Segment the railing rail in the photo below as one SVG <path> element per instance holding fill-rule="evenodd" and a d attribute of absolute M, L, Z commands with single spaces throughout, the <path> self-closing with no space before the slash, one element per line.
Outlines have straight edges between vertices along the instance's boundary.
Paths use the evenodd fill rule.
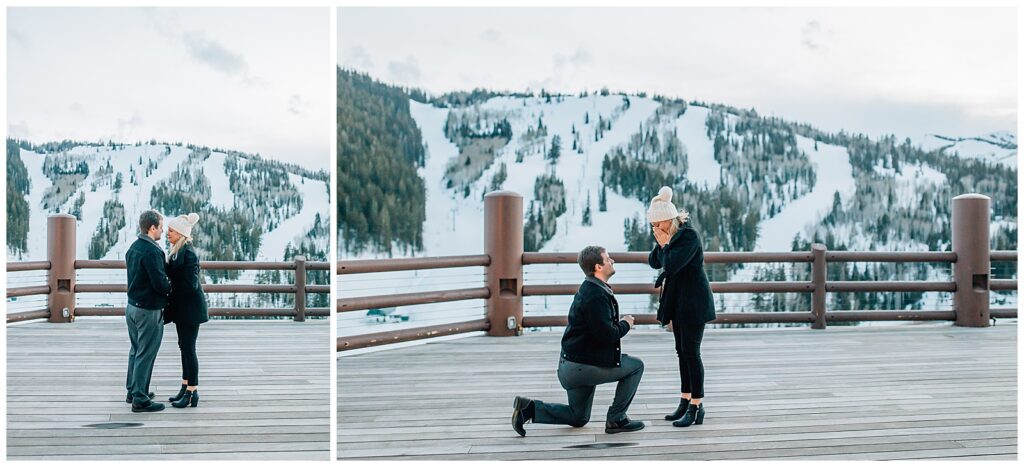
<path fill-rule="evenodd" d="M 827 251 L 824 245 L 814 244 L 808 252 L 705 252 L 704 261 L 709 264 L 810 263 L 810 281 L 711 282 L 714 293 L 812 293 L 811 311 L 718 313 L 713 323 L 809 323 L 813 329 L 824 329 L 828 322 L 889 321 L 953 321 L 962 326 L 987 327 L 990 318 L 1017 318 L 1017 309 L 990 309 L 988 291 L 1017 290 L 1017 279 L 989 279 L 989 270 L 991 262 L 1017 262 L 1017 251 L 991 251 L 988 247 L 989 198 L 978 195 L 962 195 L 953 200 L 953 251 L 897 252 Z M 485 255 L 346 261 L 339 261 L 335 266 L 339 275 L 477 266 L 485 266 L 487 278 L 484 287 L 393 295 L 356 297 L 336 300 L 335 312 L 342 313 L 386 307 L 475 299 L 487 299 L 486 319 L 455 324 L 430 326 L 338 338 L 337 350 L 341 351 L 466 332 L 485 331 L 490 335 L 520 334 L 524 328 L 566 325 L 567 316 L 523 316 L 522 297 L 576 294 L 577 284 L 523 284 L 523 265 L 576 264 L 577 254 L 568 252 L 542 253 L 522 251 L 522 197 L 512 192 L 493 192 L 485 196 Z M 826 294 L 850 292 L 952 292 L 954 297 L 953 309 L 939 310 L 826 310 Z M 828 264 L 848 262 L 895 263 L 947 263 L 953 266 L 953 281 L 861 281 L 827 280 Z M 660 291 L 650 283 L 610 284 L 616 294 L 656 294 Z M 618 263 L 647 264 L 649 252 L 610 252 L 610 256 Z M 636 324 L 659 324 L 653 314 L 634 315 Z"/>
<path fill-rule="evenodd" d="M 52 322 L 72 322 L 76 316 L 119 316 L 124 314 L 126 307 L 76 307 L 76 293 L 126 293 L 128 284 L 94 283 L 77 283 L 77 270 L 122 270 L 127 267 L 124 260 L 87 260 L 75 259 L 75 220 L 73 216 L 59 214 L 48 217 L 48 261 L 7 262 L 7 272 L 48 270 L 47 285 L 7 288 L 7 298 L 37 295 L 47 295 L 47 309 L 7 314 L 7 323 L 44 318 Z M 231 261 L 200 261 L 201 270 L 282 270 L 295 272 L 295 284 L 203 284 L 202 289 L 208 293 L 282 293 L 295 295 L 294 306 L 290 308 L 249 308 L 213 307 L 209 309 L 210 316 L 267 317 L 290 317 L 297 321 L 304 321 L 307 316 L 330 317 L 330 309 L 325 307 L 307 308 L 305 294 L 330 294 L 330 285 L 307 283 L 307 271 L 329 271 L 332 263 L 325 261 L 312 262 L 300 255 L 289 261 L 267 262 Z"/>

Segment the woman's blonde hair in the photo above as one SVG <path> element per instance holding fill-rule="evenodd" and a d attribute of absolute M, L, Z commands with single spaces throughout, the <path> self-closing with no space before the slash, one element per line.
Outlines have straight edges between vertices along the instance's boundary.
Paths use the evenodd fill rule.
<path fill-rule="evenodd" d="M 191 238 L 186 236 L 179 233 L 180 237 L 179 240 L 172 245 L 168 253 L 168 257 L 172 260 L 177 258 L 177 254 L 184 245 L 192 240 Z"/>
<path fill-rule="evenodd" d="M 671 237 L 675 235 L 689 219 L 689 214 L 687 210 L 681 209 L 678 214 L 678 216 L 672 219 L 672 224 L 668 232 L 669 236 Z"/>

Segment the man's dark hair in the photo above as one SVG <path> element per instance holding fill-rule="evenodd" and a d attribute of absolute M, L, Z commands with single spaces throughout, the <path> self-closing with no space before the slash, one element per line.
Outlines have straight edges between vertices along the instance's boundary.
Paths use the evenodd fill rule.
<path fill-rule="evenodd" d="M 160 225 L 162 217 L 159 213 L 153 210 L 147 210 L 140 215 L 139 222 L 139 226 L 141 234 L 147 234 L 151 227 L 158 226 Z"/>
<path fill-rule="evenodd" d="M 604 259 L 602 255 L 606 250 L 602 247 L 598 246 L 586 246 L 578 255 L 578 264 L 587 276 L 593 276 L 595 273 L 596 266 L 604 263 Z"/>

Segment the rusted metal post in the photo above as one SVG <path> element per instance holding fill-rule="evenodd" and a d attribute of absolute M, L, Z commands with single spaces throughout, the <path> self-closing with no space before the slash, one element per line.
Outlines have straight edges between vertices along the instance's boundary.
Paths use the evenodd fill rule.
<path fill-rule="evenodd" d="M 69 323 L 73 321 L 75 306 L 75 288 L 76 220 L 74 216 L 66 214 L 58 214 L 47 217 L 47 257 L 51 265 L 48 274 L 48 284 L 51 290 L 48 296 L 49 322 L 56 323 Z"/>
<path fill-rule="evenodd" d="M 812 281 L 814 285 L 814 290 L 812 296 L 811 310 L 814 317 L 814 322 L 811 329 L 826 329 L 826 280 L 827 276 L 826 247 L 824 244 L 814 243 L 811 248 L 813 259 L 811 271 Z"/>
<path fill-rule="evenodd" d="M 296 289 L 295 296 L 295 312 L 294 321 L 299 322 L 305 321 L 306 307 L 306 256 L 299 255 L 294 258 L 295 266 L 295 285 Z"/>
<path fill-rule="evenodd" d="M 990 320 L 989 297 L 990 283 L 990 239 L 989 234 L 990 212 L 990 197 L 978 194 L 964 194 L 954 198 L 952 208 L 952 250 L 958 256 L 953 266 L 953 274 L 956 285 L 953 301 L 953 305 L 956 315 L 955 325 L 969 327 L 988 327 Z"/>
<path fill-rule="evenodd" d="M 488 336 L 513 336 L 521 333 L 523 313 L 522 298 L 523 267 L 522 262 L 524 240 L 523 217 L 523 197 L 517 193 L 506 191 L 497 191 L 486 194 L 484 210 L 485 254 L 490 255 L 490 264 L 486 270 L 486 286 L 491 291 L 486 303 L 486 314 L 490 324 Z"/>

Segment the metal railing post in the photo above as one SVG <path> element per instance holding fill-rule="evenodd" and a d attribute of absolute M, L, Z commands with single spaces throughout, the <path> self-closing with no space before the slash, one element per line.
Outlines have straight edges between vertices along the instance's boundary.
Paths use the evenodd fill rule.
<path fill-rule="evenodd" d="M 827 276 L 826 247 L 824 244 L 814 243 L 811 248 L 813 259 L 811 271 L 812 281 L 814 288 L 812 299 L 811 310 L 814 317 L 814 322 L 811 329 L 826 329 L 826 282 Z"/>
<path fill-rule="evenodd" d="M 306 256 L 299 255 L 294 258 L 295 266 L 295 284 L 296 290 L 294 302 L 295 302 L 295 312 L 294 321 L 299 322 L 305 321 L 306 307 Z"/>
<path fill-rule="evenodd" d="M 48 296 L 49 322 L 56 323 L 69 323 L 73 321 L 75 308 L 75 290 L 76 274 L 75 267 L 76 245 L 76 217 L 66 214 L 58 214 L 47 217 L 47 256 L 51 265 L 47 278 L 50 291 Z"/>
<path fill-rule="evenodd" d="M 522 333 L 523 303 L 522 296 L 523 270 L 522 257 L 524 252 L 523 199 L 520 194 L 509 191 L 497 191 L 486 194 L 484 210 L 485 223 L 484 230 L 485 239 L 484 244 L 485 252 L 490 258 L 490 264 L 486 269 L 486 286 L 491 291 L 486 303 L 486 315 L 490 324 L 488 336 L 514 336 Z"/>
<path fill-rule="evenodd" d="M 952 206 L 952 250 L 958 256 L 953 266 L 953 273 L 956 290 L 953 299 L 953 305 L 956 317 L 955 325 L 969 327 L 988 327 L 990 320 L 989 295 L 990 285 L 990 269 L 991 265 L 989 228 L 990 218 L 990 197 L 978 194 L 964 194 L 954 198 Z"/>

